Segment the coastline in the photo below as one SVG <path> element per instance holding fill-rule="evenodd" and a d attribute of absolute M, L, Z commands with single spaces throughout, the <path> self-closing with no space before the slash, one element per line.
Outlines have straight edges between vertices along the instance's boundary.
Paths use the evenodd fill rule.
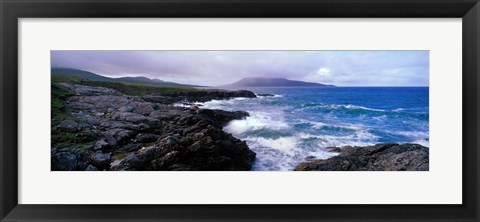
<path fill-rule="evenodd" d="M 255 158 L 255 153 L 242 141 L 223 131 L 222 127 L 231 120 L 245 118 L 249 114 L 245 112 L 229 112 L 221 110 L 176 107 L 171 104 L 146 102 L 141 96 L 128 96 L 110 88 L 90 86 L 67 83 L 55 83 L 51 86 L 73 92 L 69 96 L 65 96 L 65 109 L 59 121 L 55 119 L 58 115 L 52 115 L 52 171 L 100 170 L 250 170 Z M 204 97 L 209 96 L 216 98 L 224 96 L 229 98 L 237 94 L 233 92 L 218 91 L 218 92 L 209 91 L 205 94 L 201 93 L 194 94 Z M 246 96 L 245 92 L 239 91 L 237 95 Z"/>
<path fill-rule="evenodd" d="M 160 95 L 128 96 L 110 88 L 70 84 L 72 83 L 56 83 L 55 87 L 64 87 L 76 93 L 68 98 L 67 108 L 77 112 L 60 122 L 52 132 L 52 138 L 55 130 L 70 135 L 74 134 L 75 138 L 69 138 L 65 141 L 52 139 L 52 170 L 251 170 L 254 163 L 256 154 L 248 146 L 246 142 L 234 137 L 222 129 L 232 120 L 243 120 L 248 117 L 249 113 L 242 111 L 231 112 L 218 109 L 203 109 L 200 104 L 190 103 L 188 101 L 208 102 L 214 100 L 223 100 L 235 98 L 275 97 L 274 94 L 255 93 L 245 90 L 233 91 L 212 89 L 187 92 L 171 92 Z M 354 147 L 348 146 L 330 148 L 330 152 L 339 154 L 327 159 L 318 159 L 314 156 L 308 157 L 292 170 L 428 170 L 428 148 L 415 144 L 377 144 L 372 146 Z M 68 140 L 72 140 L 68 148 L 62 147 Z"/>

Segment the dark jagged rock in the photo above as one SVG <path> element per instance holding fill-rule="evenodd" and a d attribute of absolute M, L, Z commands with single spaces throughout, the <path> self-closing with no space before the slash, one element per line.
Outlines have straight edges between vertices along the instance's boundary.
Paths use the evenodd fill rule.
<path fill-rule="evenodd" d="M 211 120 L 212 122 L 217 123 L 218 123 L 220 127 L 225 125 L 232 120 L 237 119 L 243 119 L 249 115 L 247 112 L 243 111 L 238 111 L 232 112 L 220 110 L 200 109 L 196 111 L 196 113 L 207 119 Z"/>
<path fill-rule="evenodd" d="M 276 95 L 272 94 L 269 94 L 266 93 L 262 94 L 257 94 L 257 96 L 268 97 L 272 97 Z"/>
<path fill-rule="evenodd" d="M 79 124 L 78 123 L 71 120 L 64 120 L 57 126 L 58 130 L 64 131 L 67 132 L 76 132 L 78 129 Z"/>
<path fill-rule="evenodd" d="M 373 146 L 357 147 L 348 146 L 339 148 L 332 148 L 330 149 L 341 153 L 337 156 L 323 160 L 314 160 L 302 163 L 296 166 L 295 170 L 300 171 L 384 171 L 429 171 L 429 149 L 417 144 L 378 144 Z"/>
<path fill-rule="evenodd" d="M 227 90 L 215 89 L 203 89 L 201 90 L 192 91 L 186 92 L 178 92 L 164 93 L 161 95 L 151 95 L 142 97 L 145 101 L 150 102 L 166 104 L 172 104 L 176 102 L 186 101 L 193 102 L 205 102 L 213 100 L 221 100 L 239 97 L 251 98 L 255 98 L 257 96 L 253 92 L 245 90 L 231 91 Z"/>
<path fill-rule="evenodd" d="M 56 86 L 66 88 L 73 91 L 73 96 L 66 98 L 65 106 L 67 111 L 63 115 L 69 117 L 52 128 L 52 170 L 68 171 L 75 170 L 250 170 L 255 160 L 255 153 L 249 149 L 245 142 L 241 141 L 221 130 L 231 120 L 245 118 L 249 114 L 243 111 L 231 112 L 196 108 L 191 109 L 147 101 L 139 97 L 124 95 L 112 89 L 63 83 Z M 249 97 L 256 96 L 250 91 L 220 91 L 214 90 L 193 94 L 190 98 L 196 98 L 201 101 L 213 98 L 220 99 L 241 96 Z M 172 98 L 176 101 L 183 98 L 181 94 L 174 94 Z"/>
<path fill-rule="evenodd" d="M 87 166 L 84 158 L 83 155 L 75 151 L 67 150 L 63 150 L 53 149 L 52 152 L 51 163 L 53 172 L 54 171 L 75 171 L 82 170 Z"/>
<path fill-rule="evenodd" d="M 148 143 L 156 141 L 158 138 L 158 136 L 153 134 L 145 133 L 141 133 L 136 135 L 134 142 L 135 141 L 136 142 L 144 143 Z"/>

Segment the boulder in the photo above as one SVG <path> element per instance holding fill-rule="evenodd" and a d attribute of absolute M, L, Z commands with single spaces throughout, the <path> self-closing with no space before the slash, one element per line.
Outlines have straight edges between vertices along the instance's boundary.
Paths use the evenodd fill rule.
<path fill-rule="evenodd" d="M 98 171 L 98 168 L 94 167 L 96 166 L 88 165 L 86 169 L 84 170 L 87 171 Z"/>
<path fill-rule="evenodd" d="M 53 171 L 75 171 L 82 170 L 85 165 L 85 163 L 83 159 L 80 154 L 73 151 L 63 150 L 59 151 L 53 151 L 51 159 L 51 167 Z"/>
<path fill-rule="evenodd" d="M 62 131 L 67 132 L 77 132 L 79 124 L 77 122 L 70 120 L 63 120 L 58 126 L 57 128 Z"/>
<path fill-rule="evenodd" d="M 138 113 L 142 115 L 150 115 L 154 110 L 152 104 L 147 102 L 142 102 L 144 103 L 137 103 L 135 109 L 134 107 L 133 112 Z"/>
<path fill-rule="evenodd" d="M 110 166 L 111 157 L 111 153 L 104 153 L 100 151 L 96 151 L 91 157 L 93 161 L 97 168 L 102 169 L 108 169 Z"/>
<path fill-rule="evenodd" d="M 94 146 L 94 150 L 97 150 L 109 148 L 111 145 L 110 143 L 105 140 L 107 139 L 102 139 L 98 141 L 97 141 Z"/>
<path fill-rule="evenodd" d="M 139 133 L 135 138 L 135 142 L 146 143 L 150 143 L 156 141 L 158 138 L 158 136 L 153 134 L 143 133 Z"/>
<path fill-rule="evenodd" d="M 110 145 L 112 146 L 119 145 L 126 143 L 130 139 L 133 137 L 133 132 L 130 130 L 119 128 L 114 128 L 116 129 L 111 129 L 107 131 L 105 137 L 107 141 L 106 142 Z"/>

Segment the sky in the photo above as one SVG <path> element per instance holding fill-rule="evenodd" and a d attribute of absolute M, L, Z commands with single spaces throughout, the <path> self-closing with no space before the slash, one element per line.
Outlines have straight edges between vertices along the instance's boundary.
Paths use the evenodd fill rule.
<path fill-rule="evenodd" d="M 52 67 L 79 69 L 110 77 L 142 76 L 180 83 L 210 86 L 217 86 L 232 83 L 246 77 L 282 78 L 343 86 L 429 86 L 429 51 L 128 51 L 106 50 L 99 51 L 91 50 L 56 50 L 51 52 L 51 63 Z"/>

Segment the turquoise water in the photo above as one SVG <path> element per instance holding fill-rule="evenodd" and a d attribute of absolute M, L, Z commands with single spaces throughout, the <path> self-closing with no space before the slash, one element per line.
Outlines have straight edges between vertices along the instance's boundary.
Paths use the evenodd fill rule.
<path fill-rule="evenodd" d="M 330 88 L 303 87 L 299 88 L 246 88 L 256 93 L 273 93 L 275 97 L 242 98 L 205 102 L 203 108 L 230 110 L 241 110 L 249 112 L 250 116 L 243 120 L 234 120 L 223 129 L 237 138 L 246 141 L 250 148 L 257 153 L 257 159 L 253 170 L 291 170 L 299 163 L 305 161 L 305 157 L 327 158 L 338 154 L 329 152 L 325 147 L 351 145 L 360 146 L 391 142 L 398 143 L 418 143 L 429 147 L 429 87 L 344 87 Z"/>

